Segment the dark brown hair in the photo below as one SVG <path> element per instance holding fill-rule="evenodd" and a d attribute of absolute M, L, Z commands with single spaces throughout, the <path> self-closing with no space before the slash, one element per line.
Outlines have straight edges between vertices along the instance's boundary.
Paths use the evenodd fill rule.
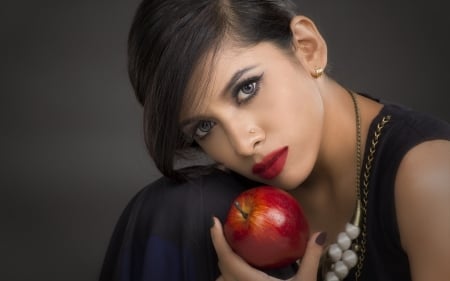
<path fill-rule="evenodd" d="M 145 139 L 148 150 L 158 169 L 166 176 L 176 179 L 184 179 L 193 169 L 176 170 L 175 163 L 178 155 L 183 155 L 189 146 L 185 140 L 179 126 L 179 118 L 181 107 L 188 83 L 196 66 L 206 53 L 218 47 L 227 34 L 243 46 L 250 46 L 265 41 L 272 42 L 283 49 L 291 48 L 291 39 L 290 20 L 298 13 L 296 5 L 288 0 L 143 0 L 137 10 L 130 30 L 128 42 L 129 76 L 137 98 L 144 107 L 144 123 Z"/>

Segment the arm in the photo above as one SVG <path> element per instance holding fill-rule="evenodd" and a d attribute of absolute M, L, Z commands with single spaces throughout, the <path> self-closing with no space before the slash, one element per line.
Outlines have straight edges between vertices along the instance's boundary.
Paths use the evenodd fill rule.
<path fill-rule="evenodd" d="M 447 280 L 450 275 L 450 267 L 448 263 L 450 259 L 450 141 L 436 140 L 420 144 L 407 153 L 400 165 L 396 180 L 395 200 L 397 217 L 402 246 L 407 254 L 410 262 L 412 280 L 416 281 L 437 280 Z"/>
<path fill-rule="evenodd" d="M 127 205 L 115 227 L 104 261 L 99 281 L 165 280 L 171 281 L 180 280 L 196 280 L 195 269 L 190 265 L 195 263 L 196 257 L 183 242 L 183 237 L 187 240 L 198 240 L 200 235 L 193 229 L 185 230 L 185 226 L 192 222 L 194 216 L 202 211 L 202 207 L 192 208 L 189 212 L 185 211 L 186 205 L 182 205 L 182 198 L 188 199 L 189 194 L 193 194 L 193 185 L 176 184 L 165 178 L 161 178 L 140 191 Z M 199 252 L 203 248 L 203 244 L 196 244 Z M 197 217 L 197 221 L 200 226 L 202 221 Z M 180 222 L 186 220 L 185 224 Z"/>
<path fill-rule="evenodd" d="M 212 214 L 224 218 L 232 201 L 240 192 L 249 187 L 249 183 L 229 174 L 218 171 L 192 181 L 181 183 L 176 183 L 166 178 L 162 178 L 152 183 L 137 194 L 128 204 L 116 226 L 105 257 L 99 280 L 104 281 L 162 280 L 169 281 L 206 281 L 215 280 L 219 274 L 216 255 L 210 238 L 209 231 Z"/>

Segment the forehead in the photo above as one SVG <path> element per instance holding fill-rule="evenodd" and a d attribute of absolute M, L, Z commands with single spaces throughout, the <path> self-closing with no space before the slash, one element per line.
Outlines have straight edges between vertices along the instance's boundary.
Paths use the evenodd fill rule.
<path fill-rule="evenodd" d="M 237 69 L 246 62 L 242 59 L 251 47 L 244 47 L 228 42 L 223 42 L 222 44 L 210 50 L 202 56 L 193 71 L 189 80 L 183 100 L 183 104 L 181 114 L 181 119 L 194 113 L 199 113 L 204 105 L 204 101 L 214 92 L 217 91 L 221 83 L 228 78 L 227 73 L 231 72 L 233 67 Z"/>
<path fill-rule="evenodd" d="M 229 41 L 222 44 L 204 55 L 195 68 L 189 82 L 183 102 L 181 115 L 181 119 L 194 114 L 200 114 L 207 107 L 206 102 L 210 96 L 220 92 L 231 78 L 235 72 L 250 66 L 259 66 L 263 67 L 278 59 L 285 54 L 272 43 L 265 42 L 249 46 L 243 46 Z"/>

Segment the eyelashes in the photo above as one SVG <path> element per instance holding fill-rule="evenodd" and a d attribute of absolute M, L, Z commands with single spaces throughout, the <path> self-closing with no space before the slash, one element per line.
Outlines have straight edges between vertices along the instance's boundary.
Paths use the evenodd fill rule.
<path fill-rule="evenodd" d="M 248 102 L 257 95 L 260 89 L 260 85 L 264 74 L 263 72 L 262 74 L 248 78 L 238 83 L 232 88 L 231 95 L 235 102 L 238 107 Z M 193 141 L 196 140 L 204 140 L 208 136 L 210 132 L 217 123 L 213 120 L 200 120 L 193 125 L 189 135 L 189 139 Z"/>
<path fill-rule="evenodd" d="M 244 80 L 236 85 L 233 89 L 233 97 L 236 101 L 237 104 L 240 105 L 248 101 L 252 98 L 258 94 L 260 87 L 260 83 L 262 79 L 263 75 L 262 73 L 261 75 L 255 76 Z"/>
<path fill-rule="evenodd" d="M 211 120 L 201 120 L 196 124 L 195 128 L 195 132 L 193 134 L 193 138 L 196 139 L 201 139 L 205 137 L 209 132 L 216 124 L 217 123 Z"/>

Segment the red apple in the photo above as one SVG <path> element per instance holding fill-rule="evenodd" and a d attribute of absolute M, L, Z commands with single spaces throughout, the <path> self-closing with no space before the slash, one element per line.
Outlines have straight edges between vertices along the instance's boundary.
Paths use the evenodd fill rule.
<path fill-rule="evenodd" d="M 303 256 L 306 248 L 307 241 L 309 237 L 309 226 L 302 209 L 298 202 L 290 194 L 283 190 L 269 186 L 259 186 L 243 192 L 235 199 L 230 209 L 224 225 L 224 235 L 231 248 L 240 256 L 251 265 L 260 269 L 272 269 L 287 266 Z"/>

